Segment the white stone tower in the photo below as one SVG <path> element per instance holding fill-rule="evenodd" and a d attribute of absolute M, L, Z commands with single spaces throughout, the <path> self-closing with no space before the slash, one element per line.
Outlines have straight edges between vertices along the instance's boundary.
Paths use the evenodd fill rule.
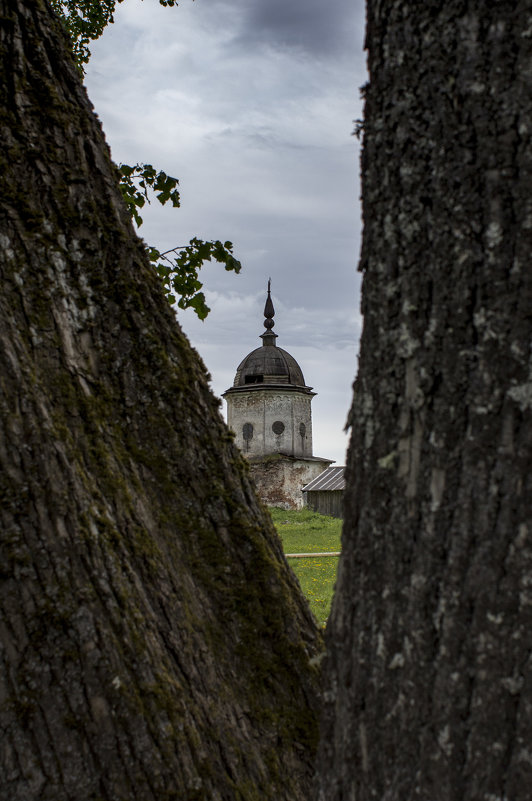
<path fill-rule="evenodd" d="M 235 434 L 236 443 L 248 460 L 260 496 L 265 503 L 291 508 L 303 506 L 302 487 L 322 472 L 332 461 L 313 456 L 311 402 L 315 394 L 305 383 L 302 371 L 295 359 L 287 352 L 276 345 L 277 334 L 273 332 L 275 311 L 271 297 L 270 281 L 268 281 L 268 292 L 264 312 L 266 329 L 261 336 L 263 344 L 245 357 L 238 367 L 233 386 L 224 393 L 227 404 L 227 423 Z"/>

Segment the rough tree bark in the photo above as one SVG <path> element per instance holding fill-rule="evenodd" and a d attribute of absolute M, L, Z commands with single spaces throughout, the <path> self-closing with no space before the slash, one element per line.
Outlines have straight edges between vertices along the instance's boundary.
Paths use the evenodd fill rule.
<path fill-rule="evenodd" d="M 61 33 L 42 0 L 1 0 L 1 122 L 0 471 L 0 798 L 15 801 L 110 800 L 115 801 L 307 799 L 317 724 L 316 668 L 311 662 L 320 649 L 319 634 L 270 522 L 251 489 L 246 469 L 219 414 L 204 367 L 176 324 L 121 201 L 108 152 Z"/>
<path fill-rule="evenodd" d="M 320 801 L 410 801 L 515 801 L 529 799 L 532 785 L 532 426 L 532 14 L 530 2 L 467 0 L 368 0 L 367 29 L 369 71 L 362 166 L 364 230 L 362 257 L 364 329 L 352 410 L 344 541 L 337 591 L 328 632 L 328 675 L 320 768 Z"/>

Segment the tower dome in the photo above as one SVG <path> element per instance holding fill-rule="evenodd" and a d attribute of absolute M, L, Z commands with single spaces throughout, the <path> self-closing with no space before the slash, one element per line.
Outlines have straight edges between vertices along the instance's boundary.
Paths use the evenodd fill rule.
<path fill-rule="evenodd" d="M 248 354 L 238 366 L 233 386 L 237 387 L 263 383 L 288 384 L 304 388 L 305 383 L 302 371 L 296 360 L 286 351 L 274 345 L 263 345 Z"/>
<path fill-rule="evenodd" d="M 273 332 L 274 322 L 273 318 L 275 313 L 271 296 L 270 281 L 268 281 L 268 294 L 264 311 L 265 319 L 264 323 L 266 330 L 261 336 L 263 340 L 263 345 L 249 353 L 238 366 L 233 387 L 248 387 L 258 384 L 283 384 L 310 390 L 305 384 L 303 373 L 297 361 L 286 351 L 276 346 L 275 341 L 278 335 Z"/>

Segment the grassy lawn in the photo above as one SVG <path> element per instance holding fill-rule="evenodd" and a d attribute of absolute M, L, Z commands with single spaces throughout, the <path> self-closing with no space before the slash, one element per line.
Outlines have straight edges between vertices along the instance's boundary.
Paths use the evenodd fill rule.
<path fill-rule="evenodd" d="M 314 553 L 340 550 L 342 520 L 318 514 L 307 509 L 296 511 L 288 511 L 277 508 L 269 508 L 273 521 L 282 541 L 285 553 Z M 299 579 L 302 590 L 308 599 L 313 612 L 320 625 L 324 625 L 328 617 L 335 585 L 338 557 L 313 558 L 289 559 L 290 565 Z"/>

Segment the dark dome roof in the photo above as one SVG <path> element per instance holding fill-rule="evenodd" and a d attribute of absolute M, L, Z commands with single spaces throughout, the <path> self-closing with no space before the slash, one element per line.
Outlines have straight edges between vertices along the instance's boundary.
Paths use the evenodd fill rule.
<path fill-rule="evenodd" d="M 260 347 L 248 354 L 238 366 L 233 386 L 237 387 L 262 383 L 287 384 L 304 387 L 305 383 L 302 371 L 295 359 L 286 351 L 272 344 L 268 344 Z"/>
<path fill-rule="evenodd" d="M 260 336 L 264 344 L 249 353 L 238 366 L 232 389 L 262 385 L 286 385 L 292 387 L 304 388 L 305 392 L 311 392 L 311 387 L 306 387 L 302 371 L 295 359 L 286 351 L 276 346 L 275 341 L 278 335 L 273 332 L 274 322 L 273 318 L 275 313 L 270 290 L 271 281 L 268 280 L 268 292 L 264 312 L 265 318 L 264 322 L 265 330 Z"/>

